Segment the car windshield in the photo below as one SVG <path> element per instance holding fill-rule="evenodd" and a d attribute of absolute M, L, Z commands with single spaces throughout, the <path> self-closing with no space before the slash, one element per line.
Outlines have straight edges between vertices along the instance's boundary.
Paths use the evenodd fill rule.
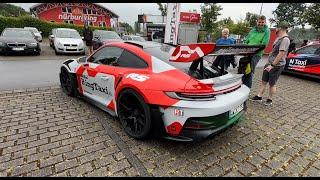
<path fill-rule="evenodd" d="M 35 28 L 23 28 L 31 31 L 34 33 L 39 33 L 39 31 Z"/>
<path fill-rule="evenodd" d="M 56 30 L 56 37 L 61 38 L 70 38 L 81 39 L 81 38 L 80 34 L 76 31 L 68 30 Z"/>
<path fill-rule="evenodd" d="M 132 39 L 136 41 L 139 41 L 144 42 L 146 40 L 144 38 L 137 36 L 133 36 Z"/>
<path fill-rule="evenodd" d="M 26 30 L 21 30 L 15 29 L 17 30 L 11 29 L 9 30 L 4 30 L 4 33 L 3 31 L 2 36 L 7 37 L 25 38 L 34 38 L 33 34 L 30 31 Z"/>
<path fill-rule="evenodd" d="M 101 31 L 100 34 L 101 39 L 105 40 L 106 39 L 121 39 L 119 35 L 115 32 L 111 31 Z"/>

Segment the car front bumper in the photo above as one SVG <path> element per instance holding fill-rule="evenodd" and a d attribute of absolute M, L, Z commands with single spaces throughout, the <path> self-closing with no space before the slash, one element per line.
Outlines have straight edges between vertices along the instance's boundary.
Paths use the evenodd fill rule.
<path fill-rule="evenodd" d="M 0 48 L 0 54 L 10 54 L 8 53 L 12 54 L 25 53 L 34 53 L 39 52 L 41 51 L 40 47 L 36 46 L 38 47 L 30 47 L 26 46 L 21 48 L 23 49 L 15 49 L 11 47 L 5 46 L 1 47 Z"/>
<path fill-rule="evenodd" d="M 76 47 L 73 49 L 67 49 L 67 47 L 56 47 L 56 51 L 60 53 L 73 54 L 79 53 L 83 53 L 85 52 L 85 48 L 83 46 L 82 48 Z"/>

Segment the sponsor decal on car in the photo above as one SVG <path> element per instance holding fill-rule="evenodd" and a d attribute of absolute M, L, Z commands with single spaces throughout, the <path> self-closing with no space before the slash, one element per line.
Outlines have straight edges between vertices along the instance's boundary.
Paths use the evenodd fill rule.
<path fill-rule="evenodd" d="M 137 81 L 142 82 L 150 78 L 150 77 L 144 75 L 140 75 L 135 73 L 131 73 L 127 75 L 126 78 L 131 78 L 133 80 Z"/>
<path fill-rule="evenodd" d="M 82 85 L 83 85 L 87 87 L 91 88 L 92 91 L 99 91 L 104 93 L 108 95 L 112 95 L 110 91 L 108 91 L 108 87 L 106 86 L 107 87 L 102 87 L 98 84 L 94 82 L 95 83 L 92 83 L 88 82 L 88 76 L 84 75 L 82 75 L 81 81 Z"/>
<path fill-rule="evenodd" d="M 307 59 L 303 60 L 299 59 L 290 59 L 289 62 L 289 66 L 292 67 L 305 68 L 307 64 Z"/>
<path fill-rule="evenodd" d="M 174 109 L 174 116 L 183 116 L 184 115 L 184 111 L 181 109 Z"/>

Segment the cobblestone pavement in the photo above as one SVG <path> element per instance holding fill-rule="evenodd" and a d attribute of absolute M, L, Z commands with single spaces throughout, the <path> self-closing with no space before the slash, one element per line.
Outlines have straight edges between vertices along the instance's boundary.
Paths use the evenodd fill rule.
<path fill-rule="evenodd" d="M 104 112 L 82 100 L 66 96 L 59 87 L 54 87 L 0 92 L 0 176 L 320 176 L 320 143 L 319 139 L 320 125 L 319 119 L 320 115 L 319 83 L 289 76 L 282 75 L 279 80 L 278 92 L 272 107 L 266 107 L 261 103 L 248 102 L 248 110 L 242 121 L 218 135 L 199 143 L 182 143 L 161 139 L 151 139 L 144 141 L 139 141 L 129 137 L 120 128 L 120 124 Z M 258 91 L 258 80 L 261 76 L 261 69 L 257 71 L 252 96 Z"/>

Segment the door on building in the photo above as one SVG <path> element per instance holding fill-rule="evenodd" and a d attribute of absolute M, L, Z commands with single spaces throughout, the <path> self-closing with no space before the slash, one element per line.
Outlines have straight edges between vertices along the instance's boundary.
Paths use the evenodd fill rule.
<path fill-rule="evenodd" d="M 198 37 L 198 29 L 199 29 L 198 25 L 194 24 L 180 24 L 179 28 L 178 43 L 180 44 L 184 44 L 197 43 Z"/>

